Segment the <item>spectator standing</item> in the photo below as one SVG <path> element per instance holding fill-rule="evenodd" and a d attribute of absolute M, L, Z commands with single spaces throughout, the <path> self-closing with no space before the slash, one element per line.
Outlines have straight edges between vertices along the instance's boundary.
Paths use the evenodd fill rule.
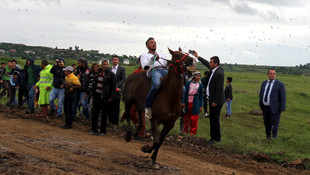
<path fill-rule="evenodd" d="M 61 126 L 61 128 L 66 129 L 71 129 L 72 127 L 72 114 L 73 108 L 72 110 L 73 104 L 73 102 L 77 93 L 78 89 L 82 87 L 80 82 L 78 78 L 73 74 L 73 70 L 74 71 L 72 66 L 68 66 L 65 68 L 63 68 L 63 70 L 66 76 L 65 79 L 65 94 L 64 105 L 65 121 L 65 125 L 63 126 Z"/>
<path fill-rule="evenodd" d="M 19 74 L 19 72 L 18 71 L 14 71 L 11 76 L 10 80 L 9 97 L 7 105 L 8 106 L 12 107 L 17 106 L 16 93 L 16 81 Z"/>
<path fill-rule="evenodd" d="M 113 66 L 109 68 L 111 72 L 115 74 L 116 92 L 115 98 L 112 99 L 112 102 L 110 102 L 110 107 L 111 107 L 109 111 L 109 122 L 115 125 L 118 125 L 119 123 L 120 104 L 121 96 L 121 92 L 123 85 L 123 84 L 126 80 L 126 77 L 125 68 L 119 65 L 119 58 L 117 55 L 113 55 L 112 58 L 112 62 Z"/>
<path fill-rule="evenodd" d="M 96 79 L 100 72 L 99 71 L 99 65 L 97 63 L 93 63 L 92 66 L 91 71 L 89 77 L 89 86 L 87 90 L 87 96 L 91 98 L 88 99 L 90 100 L 89 103 L 89 107 L 90 117 L 92 114 L 93 104 L 94 94 L 92 92 L 93 89 L 96 89 L 92 86 L 95 86 L 95 79 Z"/>
<path fill-rule="evenodd" d="M 73 105 L 73 113 L 72 111 L 73 116 L 73 120 L 75 119 L 79 102 L 80 102 L 83 108 L 83 114 L 88 120 L 90 117 L 89 110 L 88 106 L 87 91 L 89 84 L 89 76 L 90 72 L 87 61 L 85 58 L 80 58 L 78 61 L 78 67 L 75 74 L 78 77 L 82 87 L 79 89 L 77 94 L 76 95 Z"/>
<path fill-rule="evenodd" d="M 0 89 L 2 89 L 3 85 L 3 76 L 6 71 L 5 68 L 5 63 L 1 63 L 0 72 Z"/>
<path fill-rule="evenodd" d="M 33 89 L 37 89 L 35 88 L 38 87 L 40 92 L 38 102 L 41 108 L 41 114 L 40 116 L 47 118 L 48 108 L 47 108 L 49 104 L 49 96 L 51 91 L 53 87 L 53 75 L 50 71 L 52 67 L 52 65 L 48 64 L 48 60 L 44 60 L 41 62 L 41 66 L 43 69 L 40 74 L 40 79 L 33 88 Z"/>
<path fill-rule="evenodd" d="M 267 139 L 271 139 L 271 131 L 272 133 L 272 138 L 277 138 L 278 129 L 280 118 L 281 113 L 285 111 L 286 103 L 286 92 L 284 84 L 280 81 L 276 79 L 276 71 L 273 69 L 269 69 L 267 73 L 268 79 L 262 83 L 260 91 L 260 95 L 259 104 L 262 110 L 265 128 L 266 137 Z"/>
<path fill-rule="evenodd" d="M 231 104 L 233 99 L 233 95 L 232 92 L 233 88 L 231 84 L 232 80 L 232 77 L 227 77 L 226 83 L 227 83 L 226 87 L 225 88 L 225 96 L 226 102 L 225 106 L 226 110 L 226 116 L 224 117 L 229 118 L 231 117 Z"/>
<path fill-rule="evenodd" d="M 209 117 L 208 110 L 208 96 L 206 94 L 206 88 L 207 87 L 203 86 L 204 90 L 204 104 L 203 102 L 204 106 L 204 115 L 206 118 Z M 209 73 L 210 72 L 206 71 L 204 72 L 204 76 L 201 80 L 202 85 L 206 85 L 207 83 L 207 76 Z"/>
<path fill-rule="evenodd" d="M 26 64 L 23 71 L 27 72 L 26 73 L 26 79 L 28 95 L 28 107 L 26 111 L 26 114 L 30 114 L 34 113 L 34 102 L 36 88 L 33 88 L 38 81 L 40 72 L 42 70 L 41 66 L 36 65 L 34 64 L 34 60 L 33 58 L 29 58 L 26 60 Z"/>
<path fill-rule="evenodd" d="M 206 93 L 209 98 L 209 106 L 210 112 L 209 116 L 210 124 L 210 131 L 211 139 L 206 143 L 210 144 L 214 144 L 221 141 L 220 122 L 220 115 L 221 109 L 224 103 L 225 103 L 224 88 L 224 70 L 219 66 L 220 64 L 220 59 L 216 56 L 214 56 L 210 58 L 210 62 L 206 60 L 201 57 L 200 58 L 195 50 L 194 52 L 194 56 L 197 57 L 200 62 L 210 69 L 210 71 L 207 77 L 207 84 L 205 85 L 206 89 Z"/>
<path fill-rule="evenodd" d="M 12 65 L 11 61 L 8 61 L 7 66 L 6 64 L 5 68 L 3 72 L 3 76 L 2 79 L 3 81 L 2 86 L 3 84 L 3 89 L 0 95 L 1 99 L 2 97 L 3 96 L 9 96 L 9 94 L 10 82 L 9 82 L 11 77 L 9 76 L 11 75 L 9 75 L 12 69 Z"/>
<path fill-rule="evenodd" d="M 199 71 L 193 72 L 193 76 L 192 81 L 188 81 L 185 86 L 185 92 L 183 96 L 182 105 L 185 109 L 184 121 L 184 125 L 183 132 L 185 133 L 189 133 L 192 135 L 196 135 L 197 131 L 199 114 L 202 110 L 203 100 L 203 85 L 199 82 L 201 75 Z"/>
<path fill-rule="evenodd" d="M 63 107 L 64 101 L 64 94 L 65 88 L 64 90 L 65 79 L 65 75 L 63 69 L 65 66 L 65 60 L 62 58 L 60 58 L 55 60 L 55 64 L 53 66 L 50 71 L 51 74 L 53 74 L 53 88 L 49 95 L 50 113 L 51 115 L 55 115 L 56 113 L 57 118 L 63 117 L 62 116 Z M 56 99 L 57 97 L 58 99 L 58 105 L 57 110 L 56 112 L 56 107 L 54 102 Z"/>
<path fill-rule="evenodd" d="M 94 95 L 93 109 L 92 116 L 92 121 L 91 132 L 88 134 L 97 134 L 98 132 L 98 117 L 101 110 L 101 120 L 100 131 L 100 135 L 103 135 L 107 133 L 106 129 L 107 125 L 108 110 L 110 110 L 108 103 L 112 101 L 115 96 L 116 82 L 115 74 L 111 72 L 110 68 L 109 70 L 109 65 L 107 60 L 103 60 L 102 63 L 99 75 L 95 78 L 94 84 L 93 87 L 92 92 Z"/>
<path fill-rule="evenodd" d="M 195 66 L 190 66 L 184 74 L 183 77 L 183 90 L 182 99 L 184 98 L 185 92 L 185 86 L 187 82 L 191 81 L 193 72 L 195 72 L 196 68 Z M 184 121 L 184 116 L 185 114 L 186 116 L 185 111 L 183 106 L 180 117 L 180 127 L 179 138 L 182 138 L 183 137 Z"/>
<path fill-rule="evenodd" d="M 16 81 L 16 89 L 18 89 L 18 106 L 21 107 L 23 105 L 24 101 L 24 96 L 27 99 L 28 94 L 27 91 L 26 74 L 26 72 L 20 71 Z"/>

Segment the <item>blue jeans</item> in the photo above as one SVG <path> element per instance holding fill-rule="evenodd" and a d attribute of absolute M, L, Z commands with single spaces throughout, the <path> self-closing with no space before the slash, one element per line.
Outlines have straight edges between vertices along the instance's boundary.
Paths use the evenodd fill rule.
<path fill-rule="evenodd" d="M 226 105 L 225 103 L 226 111 L 226 115 L 231 116 L 231 104 L 232 100 L 228 101 L 226 99 Z"/>
<path fill-rule="evenodd" d="M 34 101 L 35 93 L 35 89 L 33 89 L 34 84 L 27 84 L 28 98 L 28 107 L 30 110 L 34 110 Z"/>
<path fill-rule="evenodd" d="M 58 105 L 57 112 L 57 116 L 61 116 L 62 115 L 62 111 L 64 103 L 64 96 L 65 98 L 64 91 L 66 90 L 58 88 L 53 88 L 49 95 L 49 98 L 50 110 L 56 110 L 55 104 L 54 102 L 57 97 L 58 99 Z"/>
<path fill-rule="evenodd" d="M 79 92 L 75 97 L 75 99 L 73 103 L 72 116 L 73 119 L 75 119 L 77 111 L 77 109 L 79 102 L 80 102 L 83 108 L 83 115 L 87 118 L 89 119 L 90 118 L 89 109 L 88 100 L 88 96 L 85 100 L 84 97 L 86 93 L 86 91 L 82 91 L 84 92 Z"/>
<path fill-rule="evenodd" d="M 147 108 L 151 107 L 157 93 L 161 85 L 161 78 L 167 75 L 168 71 L 169 70 L 163 69 L 157 69 L 153 71 L 152 71 L 150 75 L 152 82 L 152 86 L 150 90 L 146 99 L 145 106 Z"/>

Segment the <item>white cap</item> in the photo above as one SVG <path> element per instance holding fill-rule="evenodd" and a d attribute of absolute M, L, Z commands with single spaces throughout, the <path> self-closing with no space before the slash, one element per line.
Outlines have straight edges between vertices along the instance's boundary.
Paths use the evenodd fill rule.
<path fill-rule="evenodd" d="M 68 66 L 64 68 L 63 67 L 63 71 L 69 71 L 73 72 L 73 70 L 74 70 L 72 66 Z"/>

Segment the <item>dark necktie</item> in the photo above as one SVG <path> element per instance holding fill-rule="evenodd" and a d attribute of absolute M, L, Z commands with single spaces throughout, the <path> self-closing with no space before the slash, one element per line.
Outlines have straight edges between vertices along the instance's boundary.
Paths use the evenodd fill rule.
<path fill-rule="evenodd" d="M 266 92 L 264 99 L 265 102 L 267 102 L 267 99 L 269 92 L 271 84 L 271 82 L 269 80 L 267 86 L 268 86 Z"/>

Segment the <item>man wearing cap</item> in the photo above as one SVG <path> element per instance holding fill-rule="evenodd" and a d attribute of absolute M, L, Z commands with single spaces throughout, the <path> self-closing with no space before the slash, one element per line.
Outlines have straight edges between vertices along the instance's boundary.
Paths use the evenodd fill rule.
<path fill-rule="evenodd" d="M 155 39 L 151 37 L 146 41 L 146 46 L 149 51 L 149 52 L 142 54 L 140 59 L 142 68 L 147 71 L 147 76 L 151 78 L 152 84 L 152 86 L 146 98 L 145 107 L 145 116 L 151 119 L 152 115 L 152 111 L 151 110 L 152 104 L 161 85 L 161 78 L 167 75 L 168 71 L 167 66 L 167 60 L 166 62 L 167 57 L 162 53 L 157 53 L 156 50 L 157 47 Z"/>
<path fill-rule="evenodd" d="M 53 88 L 51 92 L 50 93 L 49 99 L 50 107 L 50 115 L 55 115 L 55 112 L 58 119 L 59 118 L 62 116 L 62 112 L 64 100 L 64 93 L 65 75 L 63 70 L 62 70 L 65 66 L 65 60 L 62 58 L 58 58 L 60 59 L 56 59 L 55 63 L 49 72 L 53 74 Z M 57 114 L 55 104 L 54 102 L 57 97 L 58 99 L 58 103 Z"/>
<path fill-rule="evenodd" d="M 201 57 L 200 58 L 195 50 L 193 56 L 197 57 L 200 62 L 210 69 L 210 71 L 208 75 L 206 80 L 207 84 L 205 85 L 206 89 L 206 94 L 209 98 L 209 106 L 210 112 L 209 116 L 210 124 L 210 131 L 211 139 L 206 143 L 210 144 L 214 144 L 218 142 L 221 142 L 220 121 L 220 115 L 221 109 L 224 103 L 225 103 L 224 88 L 224 70 L 218 65 L 220 65 L 220 61 L 218 57 L 214 56 L 210 58 L 210 62 Z"/>
<path fill-rule="evenodd" d="M 67 66 L 69 67 L 63 68 L 66 78 L 65 76 L 65 91 L 64 106 L 65 120 L 66 124 L 60 128 L 66 129 L 68 129 L 72 128 L 72 112 L 73 102 L 79 88 L 80 89 L 82 87 L 80 82 L 78 78 L 72 73 L 73 71 L 73 67 L 71 66 Z"/>

